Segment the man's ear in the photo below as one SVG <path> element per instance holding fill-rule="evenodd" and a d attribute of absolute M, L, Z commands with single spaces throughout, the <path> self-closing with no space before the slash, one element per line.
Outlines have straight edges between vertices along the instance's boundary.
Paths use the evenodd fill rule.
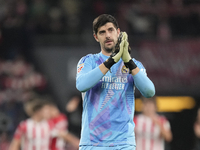
<path fill-rule="evenodd" d="M 99 42 L 97 35 L 94 33 L 93 35 L 96 41 Z"/>
<path fill-rule="evenodd" d="M 120 28 L 117 29 L 118 36 L 119 38 L 120 31 L 121 33 Z"/>

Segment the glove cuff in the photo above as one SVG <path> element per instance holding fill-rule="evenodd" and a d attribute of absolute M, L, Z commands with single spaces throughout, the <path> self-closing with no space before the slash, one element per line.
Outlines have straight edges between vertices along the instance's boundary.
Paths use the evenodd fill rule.
<path fill-rule="evenodd" d="M 107 68 L 110 70 L 110 68 L 111 68 L 114 63 L 115 65 L 115 62 L 113 58 L 111 57 L 109 57 L 104 63 L 104 64 L 106 67 Z"/>
<path fill-rule="evenodd" d="M 128 62 L 126 63 L 124 63 L 127 69 L 128 67 L 130 71 L 131 71 L 137 67 L 137 66 L 132 59 Z"/>

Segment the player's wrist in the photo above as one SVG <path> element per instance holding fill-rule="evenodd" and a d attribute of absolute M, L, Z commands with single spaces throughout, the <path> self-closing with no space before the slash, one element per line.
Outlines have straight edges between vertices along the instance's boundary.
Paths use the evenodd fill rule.
<path fill-rule="evenodd" d="M 111 67 L 116 63 L 112 57 L 109 57 L 104 63 L 105 67 L 109 69 L 109 71 Z"/>
<path fill-rule="evenodd" d="M 128 62 L 124 62 L 124 63 L 127 69 L 128 67 L 130 71 L 130 73 L 133 69 L 137 68 L 137 66 L 131 58 Z"/>

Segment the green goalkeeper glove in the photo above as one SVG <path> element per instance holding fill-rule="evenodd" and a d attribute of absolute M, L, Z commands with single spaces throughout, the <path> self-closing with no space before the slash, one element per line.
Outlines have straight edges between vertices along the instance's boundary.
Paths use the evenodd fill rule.
<path fill-rule="evenodd" d="M 137 67 L 137 66 L 132 59 L 130 53 L 130 47 L 128 41 L 128 37 L 126 33 L 127 32 L 123 32 L 124 47 L 123 53 L 122 56 L 122 60 L 123 60 L 126 67 L 127 69 L 128 67 L 130 71 L 131 71 Z"/>
<path fill-rule="evenodd" d="M 120 35 L 119 35 L 117 43 L 114 49 L 114 50 L 110 56 L 104 63 L 105 67 L 106 65 L 106 68 L 110 69 L 111 68 L 113 64 L 117 63 L 120 59 L 122 55 L 124 47 L 124 42 L 125 42 L 124 40 L 122 41 L 123 34 L 121 32 Z"/>

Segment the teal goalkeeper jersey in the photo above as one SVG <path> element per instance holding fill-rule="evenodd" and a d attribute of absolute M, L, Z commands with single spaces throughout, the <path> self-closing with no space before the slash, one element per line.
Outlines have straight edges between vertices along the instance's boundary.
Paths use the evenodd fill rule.
<path fill-rule="evenodd" d="M 77 70 L 76 85 L 79 86 L 80 82 L 84 79 L 84 85 L 82 85 L 84 90 L 86 91 L 82 91 L 83 104 L 82 123 L 82 128 L 81 135 L 80 146 L 86 145 L 101 146 L 109 146 L 124 145 L 128 144 L 131 145 L 135 145 L 135 139 L 134 128 L 135 126 L 133 121 L 134 113 L 134 82 L 133 75 L 129 74 L 129 70 L 125 67 L 123 61 L 121 60 L 112 66 L 110 70 L 104 76 L 101 72 L 98 67 L 101 64 L 109 57 L 104 55 L 101 53 L 97 54 L 90 54 L 82 58 L 79 62 L 77 66 Z M 141 63 L 133 58 L 133 60 L 140 69 L 140 72 L 144 73 L 146 77 L 146 70 Z M 94 73 L 89 77 L 86 75 L 92 71 Z M 94 78 L 99 78 L 98 82 L 94 83 Z"/>

